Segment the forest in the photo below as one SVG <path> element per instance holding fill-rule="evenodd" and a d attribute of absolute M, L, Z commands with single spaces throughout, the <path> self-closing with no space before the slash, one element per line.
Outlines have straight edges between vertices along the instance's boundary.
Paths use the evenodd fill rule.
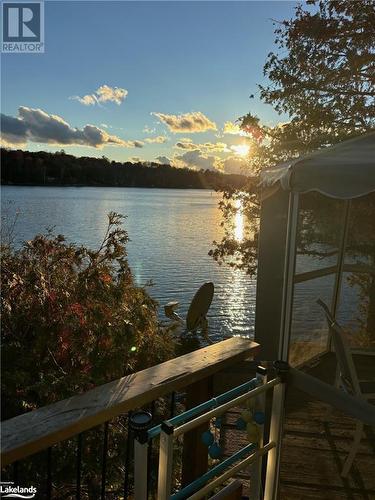
<path fill-rule="evenodd" d="M 32 152 L 20 150 L 12 150 L 1 148 L 1 163 L 2 167 L 1 178 L 2 184 L 23 185 L 78 186 L 100 186 L 170 188 L 213 189 L 233 188 L 240 189 L 250 180 L 245 175 L 225 174 L 216 171 L 204 170 L 194 170 L 186 168 L 178 168 L 153 162 L 145 163 L 120 162 L 112 161 L 105 157 L 100 158 L 90 157 L 77 157 L 67 154 L 63 151 L 51 153 L 41 151 L 37 152 Z"/>

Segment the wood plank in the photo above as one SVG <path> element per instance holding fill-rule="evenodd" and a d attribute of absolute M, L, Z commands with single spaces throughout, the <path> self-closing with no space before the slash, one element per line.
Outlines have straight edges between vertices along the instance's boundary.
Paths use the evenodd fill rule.
<path fill-rule="evenodd" d="M 142 406 L 160 397 L 205 378 L 239 361 L 256 355 L 259 350 L 259 345 L 247 339 L 235 337 L 198 350 L 95 388 L 85 393 L 10 419 L 2 423 L 1 457 L 3 466 L 42 450 L 58 442 L 68 439 L 81 432 L 96 426 L 119 415 Z"/>
<path fill-rule="evenodd" d="M 280 486 L 280 499 L 285 500 L 341 500 L 345 499 L 356 500 L 373 500 L 375 491 L 369 491 L 358 489 L 345 490 L 345 488 L 333 487 L 330 485 L 323 485 L 319 487 L 315 485 L 308 484 L 304 485 L 296 485 L 292 483 L 284 483 L 282 482 Z"/>

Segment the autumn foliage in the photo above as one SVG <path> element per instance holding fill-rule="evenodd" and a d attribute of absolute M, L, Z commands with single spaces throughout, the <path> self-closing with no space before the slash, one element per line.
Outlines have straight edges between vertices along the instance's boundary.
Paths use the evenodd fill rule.
<path fill-rule="evenodd" d="M 127 233 L 121 226 L 122 216 L 111 212 L 108 217 L 108 229 L 100 246 L 96 251 L 69 243 L 60 235 L 54 235 L 50 232 L 44 235 L 38 235 L 18 249 L 3 244 L 2 271 L 2 344 L 3 367 L 2 388 L 3 418 L 9 418 L 20 413 L 64 398 L 120 377 L 127 373 L 163 361 L 170 353 L 170 341 L 158 325 L 157 316 L 157 305 L 144 288 L 135 286 L 126 256 Z"/>

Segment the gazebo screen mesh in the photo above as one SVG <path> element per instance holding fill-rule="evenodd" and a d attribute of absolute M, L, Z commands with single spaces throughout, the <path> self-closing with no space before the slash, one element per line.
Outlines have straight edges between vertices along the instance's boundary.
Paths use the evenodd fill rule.
<path fill-rule="evenodd" d="M 346 201 L 331 199 L 317 193 L 310 193 L 300 196 L 300 202 L 297 237 L 297 252 L 289 356 L 291 365 L 297 365 L 326 350 L 328 346 L 328 328 L 323 314 L 316 302 L 319 297 L 333 309 L 337 274 L 334 267 L 338 266 L 345 222 Z M 347 333 L 352 345 L 363 347 L 375 347 L 375 273 L 368 272 L 375 268 L 375 193 L 350 201 L 347 239 L 343 262 L 345 266 L 341 282 L 341 291 L 337 304 L 337 317 Z M 363 272 L 359 273 L 347 266 L 360 265 Z"/>

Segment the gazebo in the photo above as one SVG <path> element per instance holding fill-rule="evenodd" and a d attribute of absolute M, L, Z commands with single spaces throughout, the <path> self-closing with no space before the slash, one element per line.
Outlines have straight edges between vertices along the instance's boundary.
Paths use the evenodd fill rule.
<path fill-rule="evenodd" d="M 331 350 L 328 329 L 324 321 L 324 316 L 315 301 L 320 297 L 328 304 L 334 317 L 344 324 L 352 344 L 364 349 L 375 347 L 375 133 L 369 133 L 265 170 L 260 178 L 262 195 L 256 304 L 255 339 L 261 346 L 259 359 L 266 360 L 282 359 L 295 366 Z"/>

